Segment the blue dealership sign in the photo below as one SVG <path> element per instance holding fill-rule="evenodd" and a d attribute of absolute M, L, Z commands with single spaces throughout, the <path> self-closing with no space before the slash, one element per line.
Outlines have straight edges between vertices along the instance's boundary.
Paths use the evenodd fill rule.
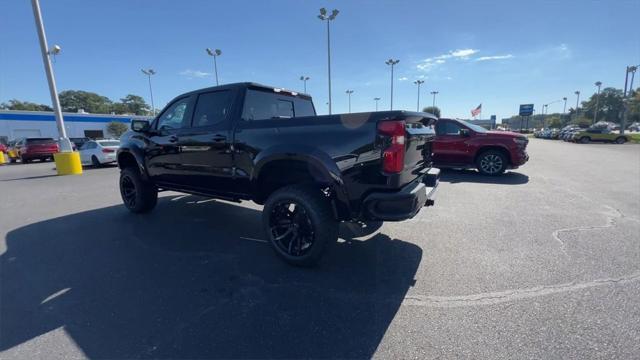
<path fill-rule="evenodd" d="M 522 104 L 520 105 L 519 114 L 521 116 L 531 116 L 533 113 L 534 108 L 534 104 Z"/>

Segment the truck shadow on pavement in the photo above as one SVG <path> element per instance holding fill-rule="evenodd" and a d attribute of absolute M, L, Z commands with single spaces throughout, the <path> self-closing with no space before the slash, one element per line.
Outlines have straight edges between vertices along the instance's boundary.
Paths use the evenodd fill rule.
<path fill-rule="evenodd" d="M 444 182 L 453 183 L 480 183 L 506 185 L 521 185 L 529 182 L 529 178 L 527 175 L 512 171 L 508 171 L 502 175 L 496 176 L 489 176 L 483 175 L 474 170 L 466 170 L 442 169 L 441 177 L 440 180 Z"/>
<path fill-rule="evenodd" d="M 378 233 L 367 240 L 347 239 L 334 245 L 317 268 L 309 269 L 293 268 L 279 260 L 267 244 L 255 240 L 264 238 L 261 228 L 261 212 L 247 207 L 188 196 L 162 197 L 153 213 L 140 216 L 132 214 L 119 205 L 74 214 L 39 222 L 10 231 L 7 235 L 7 251 L 0 256 L 0 351 L 7 350 L 61 327 L 89 358 L 371 358 L 411 286 L 422 257 L 422 250 L 416 245 Z M 44 336 L 38 346 L 43 354 L 57 347 Z"/>

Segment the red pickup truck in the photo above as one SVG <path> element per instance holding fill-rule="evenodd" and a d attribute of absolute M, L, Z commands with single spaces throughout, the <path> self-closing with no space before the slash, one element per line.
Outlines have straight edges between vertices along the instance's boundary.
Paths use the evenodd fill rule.
<path fill-rule="evenodd" d="M 433 143 L 433 159 L 435 166 L 445 168 L 475 168 L 484 175 L 498 175 L 509 169 L 514 169 L 526 163 L 529 157 L 526 151 L 528 140 L 526 136 L 512 132 L 498 131 L 490 131 L 480 126 L 456 119 L 439 119 L 435 127 L 436 137 Z"/>

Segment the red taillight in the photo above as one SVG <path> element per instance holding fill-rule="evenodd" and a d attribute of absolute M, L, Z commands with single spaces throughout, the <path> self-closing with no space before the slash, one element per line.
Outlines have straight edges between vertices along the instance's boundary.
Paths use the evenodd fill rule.
<path fill-rule="evenodd" d="M 383 171 L 390 173 L 398 173 L 402 171 L 404 167 L 405 141 L 405 121 L 383 121 L 378 123 L 378 133 L 383 136 L 391 138 L 391 144 L 383 150 Z"/>
<path fill-rule="evenodd" d="M 116 151 L 113 149 L 102 149 L 102 152 L 105 153 L 112 153 Z"/>

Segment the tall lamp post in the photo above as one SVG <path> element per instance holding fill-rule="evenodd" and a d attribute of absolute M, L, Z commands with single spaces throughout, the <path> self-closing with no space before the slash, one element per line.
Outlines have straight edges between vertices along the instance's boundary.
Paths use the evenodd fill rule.
<path fill-rule="evenodd" d="M 303 81 L 304 91 L 304 93 L 307 93 L 306 86 L 306 82 L 311 78 L 307 76 L 300 76 L 300 80 Z"/>
<path fill-rule="evenodd" d="M 213 57 L 214 61 L 214 70 L 216 82 L 216 86 L 220 85 L 219 84 L 218 74 L 217 67 L 217 57 L 221 55 L 221 51 L 222 50 L 218 49 L 213 50 L 209 48 L 205 48 L 208 55 Z"/>
<path fill-rule="evenodd" d="M 375 110 L 377 113 L 378 109 L 378 103 L 380 99 L 381 101 L 381 98 L 380 97 L 376 97 L 373 99 L 375 102 Z"/>
<path fill-rule="evenodd" d="M 594 114 L 594 118 L 593 123 L 595 124 L 597 121 L 598 112 L 599 108 L 599 101 L 600 93 L 602 82 L 598 81 L 593 85 L 597 86 L 597 90 L 596 105 Z"/>
<path fill-rule="evenodd" d="M 627 97 L 633 90 L 633 85 L 635 73 L 640 65 L 633 66 L 626 66 L 625 83 L 623 95 L 623 112 L 622 121 L 620 129 L 620 133 L 624 134 L 625 129 L 627 121 L 628 106 L 630 101 Z M 630 86 L 628 86 L 629 78 L 629 74 L 631 74 Z"/>
<path fill-rule="evenodd" d="M 545 113 L 548 113 L 548 105 L 550 104 L 543 104 L 542 113 L 542 127 L 545 128 Z"/>
<path fill-rule="evenodd" d="M 391 58 L 384 62 L 386 64 L 391 66 L 391 95 L 390 106 L 390 110 L 393 110 L 393 97 L 394 71 L 394 66 L 399 63 L 399 59 L 398 61 Z"/>
<path fill-rule="evenodd" d="M 418 95 L 417 102 L 417 110 L 415 111 L 419 112 L 420 110 L 420 89 L 421 85 L 426 81 L 423 80 L 417 80 L 413 83 L 416 84 L 418 89 L 418 92 L 417 97 Z"/>
<path fill-rule="evenodd" d="M 435 103 L 436 95 L 440 92 L 436 91 L 432 91 L 429 93 L 433 95 L 433 98 L 432 107 L 434 107 L 435 109 L 435 105 L 436 101 Z"/>
<path fill-rule="evenodd" d="M 576 115 L 575 119 L 576 123 L 579 117 L 579 105 L 580 91 L 576 91 L 573 93 L 577 96 L 576 103 L 576 107 L 575 111 Z"/>
<path fill-rule="evenodd" d="M 348 96 L 348 112 L 351 113 L 351 94 L 355 91 L 349 89 L 345 91 Z"/>
<path fill-rule="evenodd" d="M 60 148 L 61 152 L 71 152 L 73 151 L 71 143 L 67 136 L 57 90 L 55 79 L 50 56 L 59 54 L 61 49 L 58 45 L 54 45 L 53 49 L 49 51 L 42 18 L 39 1 L 37 0 L 31 0 L 33 12 L 38 34 L 42 57 L 48 82 L 49 89 L 57 126 L 59 136 Z"/>
<path fill-rule="evenodd" d="M 328 103 L 329 109 L 329 114 L 332 114 L 331 88 L 331 58 L 330 35 L 330 21 L 335 19 L 339 12 L 337 9 L 333 9 L 330 15 L 328 15 L 326 8 L 320 8 L 320 15 L 318 15 L 318 18 L 323 21 L 326 21 L 327 27 L 327 44 L 328 66 L 328 86 L 329 92 L 328 90 L 329 99 Z"/>
<path fill-rule="evenodd" d="M 151 81 L 151 76 L 156 74 L 155 70 L 154 70 L 150 68 L 148 69 L 141 69 L 142 73 L 143 73 L 148 76 L 148 78 L 149 88 L 151 101 L 152 111 L 153 116 L 155 117 L 155 109 L 153 95 Z"/>
<path fill-rule="evenodd" d="M 567 101 L 567 97 L 563 97 L 562 100 L 564 101 L 563 112 L 562 117 L 565 118 L 566 118 L 566 109 Z M 562 121 L 564 120 L 561 120 L 561 123 L 563 123 Z"/>

